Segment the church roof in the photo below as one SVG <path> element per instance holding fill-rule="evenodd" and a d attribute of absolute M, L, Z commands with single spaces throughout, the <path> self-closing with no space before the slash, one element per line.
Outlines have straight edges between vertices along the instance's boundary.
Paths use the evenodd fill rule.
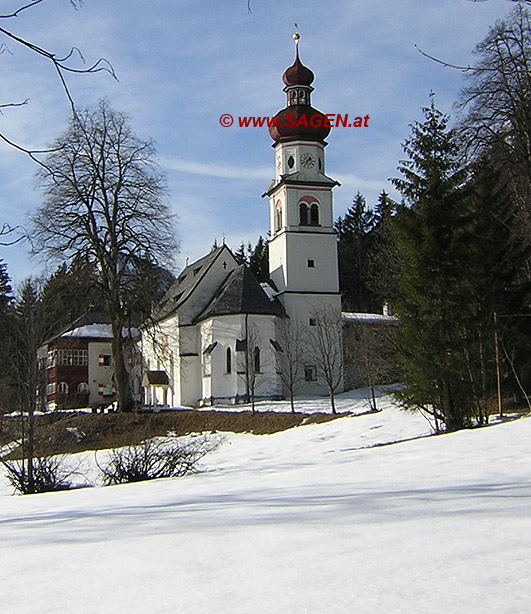
<path fill-rule="evenodd" d="M 200 321 L 215 316 L 244 314 L 285 316 L 285 310 L 277 299 L 271 300 L 266 293 L 254 275 L 246 265 L 241 265 L 230 273 L 204 311 L 195 320 Z"/>
<path fill-rule="evenodd" d="M 230 251 L 226 244 L 214 249 L 208 254 L 184 268 L 163 298 L 158 309 L 154 314 L 155 320 L 163 319 L 175 311 L 192 295 L 194 290 L 221 252 L 225 250 Z"/>

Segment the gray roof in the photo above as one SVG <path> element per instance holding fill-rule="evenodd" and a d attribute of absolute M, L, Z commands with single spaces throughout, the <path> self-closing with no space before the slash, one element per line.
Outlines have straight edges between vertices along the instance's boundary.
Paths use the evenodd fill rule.
<path fill-rule="evenodd" d="M 266 315 L 285 316 L 284 308 L 277 299 L 271 301 L 254 275 L 246 265 L 241 265 L 230 273 L 204 311 L 197 317 L 196 321 L 204 320 L 211 317 L 225 315 L 245 314 Z"/>
<path fill-rule="evenodd" d="M 231 253 L 226 244 L 214 249 L 208 254 L 184 268 L 175 281 L 170 287 L 160 303 L 159 308 L 155 311 L 153 315 L 156 320 L 163 319 L 176 311 L 192 294 L 194 290 L 203 277 L 222 251 L 226 250 Z"/>

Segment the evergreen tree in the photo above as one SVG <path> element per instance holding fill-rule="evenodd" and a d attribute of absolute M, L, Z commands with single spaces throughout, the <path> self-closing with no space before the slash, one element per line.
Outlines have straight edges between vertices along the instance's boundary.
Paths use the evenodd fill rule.
<path fill-rule="evenodd" d="M 250 270 L 251 270 L 259 282 L 266 282 L 269 277 L 269 268 L 268 245 L 266 240 L 260 235 L 255 246 L 249 250 L 248 262 Z"/>
<path fill-rule="evenodd" d="M 339 281 L 343 299 L 343 305 L 346 310 L 353 311 L 373 311 L 377 306 L 378 302 L 374 293 L 368 286 L 369 254 L 371 249 L 372 235 L 375 225 L 376 218 L 374 212 L 369 209 L 363 195 L 358 192 L 344 217 L 340 217 L 335 224 L 335 229 L 338 236 L 338 255 Z"/>
<path fill-rule="evenodd" d="M 242 241 L 238 249 L 234 254 L 234 256 L 239 265 L 247 263 L 247 258 L 245 246 L 243 242 L 244 241 Z"/>
<path fill-rule="evenodd" d="M 474 401 L 470 387 L 464 376 L 467 367 L 466 354 L 463 350 L 463 337 L 466 329 L 463 318 L 468 299 L 468 289 L 464 280 L 467 264 L 467 254 L 464 248 L 467 222 L 466 191 L 462 188 L 465 176 L 458 162 L 458 150 L 453 132 L 448 129 L 448 117 L 436 109 L 432 94 L 430 106 L 422 110 L 426 121 L 412 125 L 412 135 L 405 141 L 404 150 L 409 159 L 401 162 L 399 168 L 403 177 L 392 181 L 406 200 L 391 223 L 395 252 L 393 260 L 397 286 L 394 297 L 394 307 L 400 319 L 398 338 L 399 355 L 404 371 L 404 389 L 398 396 L 406 408 L 424 410 L 445 424 L 447 431 L 464 427 L 474 412 Z"/>

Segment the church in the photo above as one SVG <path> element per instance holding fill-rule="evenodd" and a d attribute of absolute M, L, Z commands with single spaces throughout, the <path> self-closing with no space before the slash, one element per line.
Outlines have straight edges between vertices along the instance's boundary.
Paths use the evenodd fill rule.
<path fill-rule="evenodd" d="M 218 247 L 182 271 L 142 330 L 141 347 L 143 358 L 142 385 L 145 405 L 190 406 L 245 402 L 261 398 L 283 398 L 289 386 L 298 394 L 327 394 L 327 379 L 332 376 L 337 392 L 343 388 L 341 310 L 332 191 L 338 183 L 325 174 L 325 139 L 330 132 L 324 114 L 311 106 L 314 74 L 299 59 L 298 37 L 295 33 L 295 61 L 282 75 L 287 106 L 278 112 L 268 131 L 274 142 L 274 178 L 263 195 L 269 198 L 270 224 L 269 255 L 269 282 L 260 284 L 246 265 L 239 265 L 228 245 Z M 315 349 L 318 330 L 325 330 L 328 346 L 321 355 Z M 288 348 L 287 328 L 296 332 L 296 348 Z M 291 378 L 286 380 L 286 370 L 292 371 Z"/>

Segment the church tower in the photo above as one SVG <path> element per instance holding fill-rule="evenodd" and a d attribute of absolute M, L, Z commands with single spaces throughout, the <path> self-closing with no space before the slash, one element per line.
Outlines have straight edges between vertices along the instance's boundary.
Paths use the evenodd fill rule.
<path fill-rule="evenodd" d="M 314 312 L 324 309 L 336 311 L 340 319 L 341 303 L 339 289 L 337 255 L 337 239 L 334 227 L 332 189 L 340 184 L 325 174 L 325 139 L 330 132 L 325 115 L 311 106 L 313 72 L 301 63 L 298 50 L 299 34 L 294 34 L 296 49 L 295 61 L 282 75 L 288 105 L 276 114 L 269 128 L 270 135 L 274 141 L 275 157 L 275 176 L 264 195 L 269 196 L 270 206 L 269 273 L 288 315 L 304 324 L 311 325 Z"/>

